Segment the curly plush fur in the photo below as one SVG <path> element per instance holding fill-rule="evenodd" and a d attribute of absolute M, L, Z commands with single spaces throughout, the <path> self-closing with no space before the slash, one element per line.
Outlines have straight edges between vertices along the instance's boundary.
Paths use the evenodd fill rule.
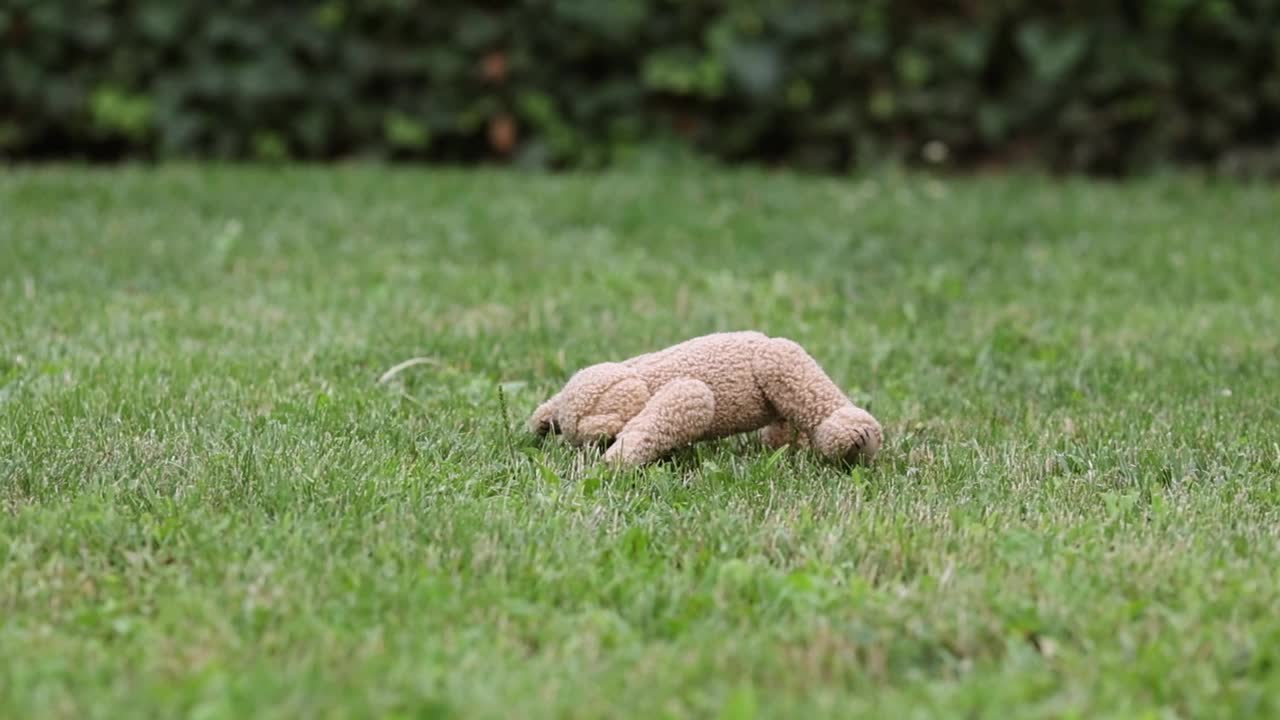
<path fill-rule="evenodd" d="M 612 441 L 604 459 L 626 465 L 645 465 L 686 444 L 759 430 L 764 443 L 773 449 L 791 443 L 812 448 L 828 460 L 871 461 L 883 442 L 882 428 L 873 416 L 850 401 L 803 348 L 792 341 L 755 332 L 725 332 L 695 338 L 660 351 L 617 362 L 604 362 L 575 372 L 563 389 L 536 409 L 528 423 L 535 434 L 560 433 L 573 445 Z"/>

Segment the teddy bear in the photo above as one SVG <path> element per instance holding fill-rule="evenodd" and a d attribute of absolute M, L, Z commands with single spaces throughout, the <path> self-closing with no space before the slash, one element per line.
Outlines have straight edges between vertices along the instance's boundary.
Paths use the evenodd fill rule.
<path fill-rule="evenodd" d="M 529 419 L 529 430 L 536 435 L 559 434 L 573 446 L 609 443 L 603 460 L 618 466 L 639 466 L 659 460 L 681 446 L 758 430 L 765 446 L 776 449 L 789 444 L 810 448 L 831 461 L 864 462 L 872 460 L 883 443 L 883 431 L 877 419 L 846 397 L 809 353 L 793 341 L 753 331 L 715 332 L 627 360 L 602 362 L 575 372 L 561 390 L 537 407 Z"/>

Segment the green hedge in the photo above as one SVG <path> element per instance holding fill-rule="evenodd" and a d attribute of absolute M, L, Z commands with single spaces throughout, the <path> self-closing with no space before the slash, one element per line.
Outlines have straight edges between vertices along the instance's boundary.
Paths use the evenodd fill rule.
<path fill-rule="evenodd" d="M 375 158 L 462 162 L 493 160 L 551 167 L 605 165 L 636 147 L 671 144 L 727 161 L 782 163 L 806 169 L 841 170 L 869 161 L 900 160 L 966 166 L 1027 162 L 1049 168 L 1109 173 L 1135 171 L 1170 162 L 1226 162 L 1275 154 L 1280 127 L 1280 0 L 1138 0 L 1099 2 L 868 0 L 864 2 L 683 0 L 318 0 L 2 0 L 0 11 L 0 151 L 8 158 Z"/>

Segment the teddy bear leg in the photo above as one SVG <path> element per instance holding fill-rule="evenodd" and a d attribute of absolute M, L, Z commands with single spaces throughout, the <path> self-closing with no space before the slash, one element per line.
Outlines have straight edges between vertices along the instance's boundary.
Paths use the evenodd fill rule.
<path fill-rule="evenodd" d="M 810 447 L 810 440 L 806 434 L 798 431 L 785 419 L 779 419 L 760 430 L 760 438 L 764 445 L 771 449 L 777 449 L 789 445 L 805 448 Z"/>
<path fill-rule="evenodd" d="M 640 465 L 656 460 L 677 448 L 696 441 L 706 434 L 713 421 L 715 410 L 715 397 L 709 386 L 697 379 L 681 378 L 668 382 L 653 394 L 639 415 L 627 422 L 603 458 L 608 462 L 629 465 Z"/>
<path fill-rule="evenodd" d="M 878 451 L 883 439 L 880 424 L 868 412 L 854 405 L 833 382 L 815 360 L 799 345 L 788 339 L 770 339 L 762 345 L 755 358 L 755 371 L 757 383 L 780 416 L 801 433 L 809 437 L 812 447 L 823 456 L 832 460 L 870 460 Z"/>

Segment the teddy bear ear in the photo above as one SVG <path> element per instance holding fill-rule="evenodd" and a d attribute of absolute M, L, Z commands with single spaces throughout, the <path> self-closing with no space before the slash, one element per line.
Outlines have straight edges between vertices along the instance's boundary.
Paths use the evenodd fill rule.
<path fill-rule="evenodd" d="M 584 440 L 593 441 L 607 441 L 617 436 L 626 422 L 615 413 L 590 415 L 580 419 L 577 426 L 578 435 Z"/>
<path fill-rule="evenodd" d="M 629 419 L 640 413 L 651 396 L 646 383 L 638 377 L 633 376 L 623 379 L 610 388 L 601 400 L 601 404 L 609 404 L 608 411 L 618 413 L 622 418 Z"/>

